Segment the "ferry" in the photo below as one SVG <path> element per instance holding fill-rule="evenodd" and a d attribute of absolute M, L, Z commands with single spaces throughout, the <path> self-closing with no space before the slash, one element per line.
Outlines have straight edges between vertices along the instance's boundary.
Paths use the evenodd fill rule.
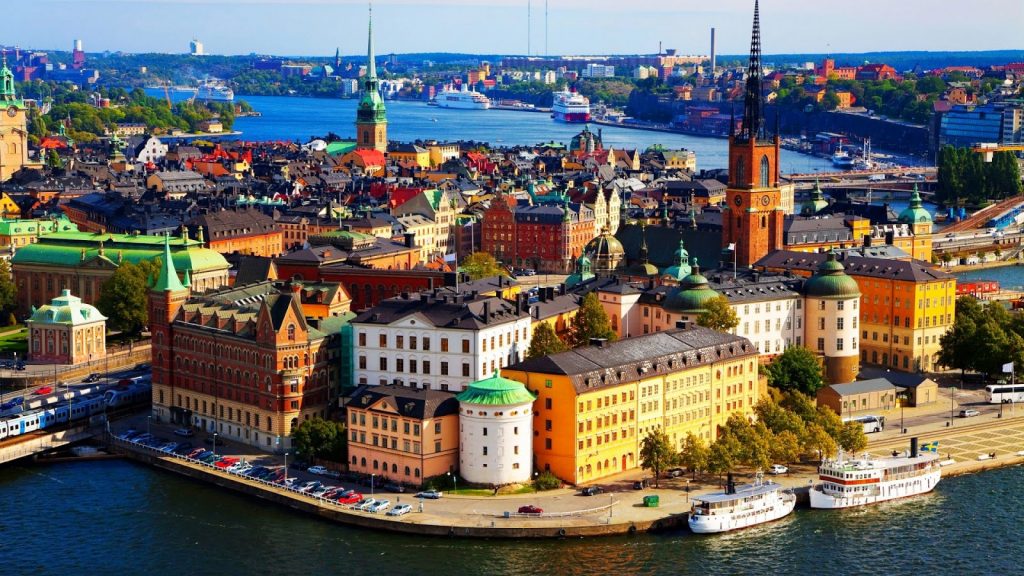
<path fill-rule="evenodd" d="M 840 147 L 834 152 L 831 158 L 833 165 L 838 168 L 845 169 L 851 169 L 854 165 L 854 158 Z"/>
<path fill-rule="evenodd" d="M 718 533 L 740 529 L 780 519 L 792 513 L 797 502 L 793 492 L 774 482 L 765 482 L 759 472 L 754 483 L 737 486 L 729 473 L 725 491 L 696 497 L 693 504 L 688 520 L 689 527 L 693 532 L 701 534 Z"/>
<path fill-rule="evenodd" d="M 452 86 L 446 86 L 435 98 L 435 102 L 439 107 L 457 109 L 474 109 L 481 110 L 490 108 L 491 102 L 488 97 L 478 92 L 469 90 L 464 83 L 461 90 L 457 90 Z"/>
<path fill-rule="evenodd" d="M 591 118 L 590 109 L 590 103 L 588 98 L 576 92 L 574 89 L 553 92 L 552 117 L 557 121 L 572 123 L 580 123 L 589 122 Z"/>
<path fill-rule="evenodd" d="M 868 455 L 859 459 L 844 459 L 842 452 L 837 459 L 824 461 L 819 468 L 819 482 L 810 491 L 810 507 L 818 509 L 836 509 L 862 506 L 927 493 L 934 489 L 940 480 L 941 472 L 936 442 L 932 444 L 931 451 L 918 450 L 917 438 L 912 438 L 909 453 L 900 454 L 896 453 L 891 457 L 873 458 Z"/>
<path fill-rule="evenodd" d="M 220 101 L 234 101 L 234 94 L 232 89 L 222 84 L 210 81 L 206 81 L 200 84 L 196 93 L 196 98 L 201 100 Z"/>

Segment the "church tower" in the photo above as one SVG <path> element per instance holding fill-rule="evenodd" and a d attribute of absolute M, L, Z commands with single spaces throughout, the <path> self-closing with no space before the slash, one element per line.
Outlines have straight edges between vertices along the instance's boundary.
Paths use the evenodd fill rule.
<path fill-rule="evenodd" d="M 383 153 L 387 151 L 387 123 L 385 106 L 379 91 L 379 81 L 376 74 L 375 59 L 372 28 L 372 6 L 371 4 L 368 32 L 368 60 L 366 74 L 362 82 L 362 96 L 357 110 L 356 129 L 358 149 L 370 149 L 377 150 Z"/>
<path fill-rule="evenodd" d="M 0 68 L 0 182 L 6 181 L 16 172 L 29 163 L 28 155 L 27 108 L 23 100 L 17 97 L 15 90 L 15 81 L 13 72 L 7 67 L 6 54 L 4 52 L 2 64 Z"/>
<path fill-rule="evenodd" d="M 152 395 L 153 415 L 160 421 L 190 424 L 190 419 L 182 409 L 175 409 L 175 390 L 173 374 L 173 342 L 172 323 L 179 310 L 189 296 L 189 289 L 181 283 L 178 277 L 170 248 L 170 237 L 165 235 L 164 249 L 159 276 L 149 294 L 149 324 L 152 335 Z"/>
<path fill-rule="evenodd" d="M 749 266 L 771 252 L 783 248 L 783 225 L 784 215 L 779 179 L 780 140 L 777 121 L 774 136 L 767 135 L 761 97 L 762 73 L 760 62 L 761 55 L 758 2 L 755 0 L 753 28 L 741 130 L 737 133 L 734 126 L 730 127 L 729 150 L 729 185 L 727 191 L 727 208 L 723 212 L 723 247 L 734 245 L 736 264 L 741 267 Z"/>

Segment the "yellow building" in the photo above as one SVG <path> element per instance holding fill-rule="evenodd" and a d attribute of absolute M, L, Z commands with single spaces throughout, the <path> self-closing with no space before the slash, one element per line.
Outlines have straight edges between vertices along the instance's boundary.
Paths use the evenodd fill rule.
<path fill-rule="evenodd" d="M 710 443 L 731 414 L 752 415 L 754 406 L 767 388 L 757 375 L 757 350 L 747 339 L 699 327 L 652 334 L 525 361 L 502 370 L 504 376 L 524 383 L 536 395 L 534 452 L 537 468 L 549 470 L 562 480 L 574 484 L 587 483 L 639 467 L 641 440 L 654 429 L 663 429 L 678 448 L 690 432 Z"/>
<path fill-rule="evenodd" d="M 8 180 L 12 175 L 23 167 L 29 164 L 28 154 L 27 109 L 25 102 L 16 96 L 13 72 L 7 67 L 6 56 L 0 69 L 0 182 Z"/>
<path fill-rule="evenodd" d="M 456 143 L 443 143 L 433 141 L 425 144 L 429 155 L 430 167 L 437 167 L 452 159 L 458 159 L 460 156 L 460 146 Z"/>
<path fill-rule="evenodd" d="M 940 338 L 952 325 L 955 319 L 956 277 L 919 260 L 896 260 L 870 257 L 846 256 L 842 260 L 846 274 L 856 279 L 861 292 L 860 321 L 860 347 L 862 364 L 875 364 L 895 370 L 911 372 L 933 370 L 937 362 Z M 807 276 L 825 260 L 826 254 L 804 254 L 791 251 L 778 251 L 761 260 L 757 265 L 765 270 L 777 272 L 789 271 Z"/>
<path fill-rule="evenodd" d="M 5 219 L 10 218 L 17 219 L 21 213 L 20 207 L 5 193 L 0 193 L 0 216 Z"/>
<path fill-rule="evenodd" d="M 413 144 L 403 144 L 393 143 L 389 145 L 388 157 L 392 160 L 398 163 L 405 163 L 415 165 L 422 168 L 430 168 L 430 153 L 426 148 Z"/>
<path fill-rule="evenodd" d="M 0 219 L 0 247 L 12 247 L 17 248 L 37 242 L 40 236 L 56 232 L 77 232 L 79 227 L 62 214 L 60 218 L 46 219 Z"/>

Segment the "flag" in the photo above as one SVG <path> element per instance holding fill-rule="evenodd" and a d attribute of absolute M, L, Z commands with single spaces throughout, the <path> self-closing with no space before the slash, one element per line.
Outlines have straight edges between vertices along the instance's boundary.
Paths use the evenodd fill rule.
<path fill-rule="evenodd" d="M 1002 372 L 1005 373 L 1012 373 L 1014 370 L 1014 364 L 1015 363 L 1012 362 L 1002 365 Z"/>
<path fill-rule="evenodd" d="M 919 449 L 923 452 L 932 452 L 937 453 L 938 451 L 939 441 L 934 441 L 932 442 L 923 444 Z"/>
<path fill-rule="evenodd" d="M 736 249 L 736 244 L 734 243 L 730 243 L 727 248 L 728 250 L 733 251 Z"/>

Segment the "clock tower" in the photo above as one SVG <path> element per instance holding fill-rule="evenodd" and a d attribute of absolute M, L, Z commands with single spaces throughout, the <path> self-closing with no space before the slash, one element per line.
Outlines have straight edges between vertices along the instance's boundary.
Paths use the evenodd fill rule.
<path fill-rule="evenodd" d="M 7 65 L 6 56 L 4 52 L 2 64 L 0 68 L 0 182 L 6 181 L 16 172 L 29 163 L 28 157 L 27 108 L 23 100 L 16 96 L 14 75 Z"/>
<path fill-rule="evenodd" d="M 761 94 L 762 76 L 760 61 L 759 3 L 755 0 L 752 38 L 744 102 L 744 114 L 739 133 L 735 129 L 735 124 L 731 122 L 729 142 L 729 184 L 727 190 L 727 205 L 722 217 L 723 233 L 723 248 L 734 247 L 736 265 L 742 267 L 751 265 L 769 253 L 782 248 L 784 214 L 779 183 L 780 140 L 777 121 L 774 135 L 769 136 L 765 128 Z"/>
<path fill-rule="evenodd" d="M 387 148 L 387 123 L 385 106 L 379 91 L 379 81 L 376 74 L 375 58 L 372 29 L 372 5 L 370 9 L 368 44 L 368 59 L 365 77 L 362 82 L 362 95 L 357 110 L 356 128 L 357 148 L 376 150 L 386 154 Z"/>

